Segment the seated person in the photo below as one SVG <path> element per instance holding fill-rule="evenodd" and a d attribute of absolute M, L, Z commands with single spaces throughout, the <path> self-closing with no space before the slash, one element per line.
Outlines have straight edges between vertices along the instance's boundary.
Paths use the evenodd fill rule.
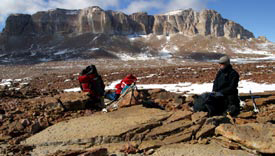
<path fill-rule="evenodd" d="M 220 115 L 227 115 L 228 112 L 231 115 L 235 115 L 239 114 L 240 110 L 240 103 L 238 95 L 238 88 L 237 90 L 239 79 L 239 74 L 232 68 L 229 57 L 225 56 L 221 58 L 220 59 L 218 63 L 219 63 L 220 69 L 217 74 L 215 80 L 214 79 L 213 89 L 211 93 L 205 93 L 199 96 L 194 96 L 194 111 L 204 111 L 209 113 L 209 116 Z"/>
<path fill-rule="evenodd" d="M 218 62 L 220 66 L 220 70 L 218 72 L 214 81 L 212 95 L 216 96 L 217 97 L 223 97 L 223 102 L 224 100 L 223 106 L 224 110 L 219 110 L 222 111 L 218 113 L 224 113 L 222 114 L 228 113 L 231 115 L 235 115 L 239 114 L 240 110 L 240 101 L 238 95 L 238 88 L 237 90 L 239 80 L 239 76 L 238 72 L 233 69 L 231 64 L 230 63 L 230 59 L 227 55 L 223 57 L 222 56 Z"/>
<path fill-rule="evenodd" d="M 78 79 L 80 83 L 80 87 L 83 92 L 88 92 L 88 95 L 93 104 L 97 103 L 101 104 L 98 106 L 104 108 L 103 96 L 104 98 L 104 92 L 105 86 L 101 76 L 99 75 L 95 66 L 96 65 L 92 65 L 87 67 L 80 73 L 80 75 L 78 78 Z"/>

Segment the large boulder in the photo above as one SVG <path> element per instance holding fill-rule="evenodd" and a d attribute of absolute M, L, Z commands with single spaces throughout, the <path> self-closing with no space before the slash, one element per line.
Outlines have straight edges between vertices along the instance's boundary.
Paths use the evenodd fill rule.
<path fill-rule="evenodd" d="M 275 145 L 274 147 L 275 141 L 275 125 L 273 124 L 250 123 L 249 123 L 247 124 L 239 125 L 223 124 L 217 127 L 216 129 L 216 133 L 241 144 L 242 144 L 247 147 L 250 148 L 254 149 L 262 153 L 269 154 L 275 154 Z"/>
<path fill-rule="evenodd" d="M 142 138 L 142 136 L 138 138 L 138 135 L 149 129 L 153 129 L 154 127 L 159 126 L 159 122 L 169 117 L 172 114 L 158 109 L 151 109 L 145 108 L 141 106 L 134 106 L 132 107 L 124 108 L 114 112 L 106 113 L 98 113 L 91 116 L 78 118 L 63 122 L 58 123 L 27 139 L 23 144 L 34 145 L 44 145 L 73 144 L 89 142 L 93 145 L 97 145 L 107 143 L 112 143 L 129 140 Z"/>
<path fill-rule="evenodd" d="M 236 156 L 253 155 L 249 153 L 241 150 L 231 150 L 223 147 L 216 143 L 210 143 L 209 145 L 197 144 L 187 144 L 181 143 L 179 144 L 175 144 L 164 146 L 156 150 L 153 156 L 160 156 L 158 155 L 165 156 L 174 156 L 185 155 L 189 156 L 190 155 L 203 156 L 207 155 L 216 156 L 232 156 L 232 155 Z"/>

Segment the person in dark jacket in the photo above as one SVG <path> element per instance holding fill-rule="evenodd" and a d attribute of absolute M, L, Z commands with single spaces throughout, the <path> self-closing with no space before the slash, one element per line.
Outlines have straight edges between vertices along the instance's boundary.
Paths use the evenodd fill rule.
<path fill-rule="evenodd" d="M 222 106 L 219 110 L 221 114 L 228 113 L 231 115 L 235 115 L 239 114 L 240 110 L 240 101 L 238 95 L 238 88 L 237 90 L 239 80 L 239 76 L 238 72 L 233 69 L 231 64 L 230 63 L 230 59 L 228 56 L 224 56 L 220 58 L 218 62 L 220 66 L 220 70 L 218 72 L 214 81 L 212 94 L 213 96 L 222 98 L 224 102 Z"/>

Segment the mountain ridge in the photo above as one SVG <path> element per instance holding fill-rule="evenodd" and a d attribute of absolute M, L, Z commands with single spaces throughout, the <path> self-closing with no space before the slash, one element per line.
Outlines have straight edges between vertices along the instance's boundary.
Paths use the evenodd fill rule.
<path fill-rule="evenodd" d="M 214 10 L 203 10 L 198 12 L 191 9 L 181 10 L 181 13 L 173 14 L 168 14 L 171 13 L 150 15 L 145 12 L 139 12 L 128 15 L 120 11 L 104 10 L 97 6 L 93 6 L 84 9 L 74 10 L 69 10 L 57 8 L 57 9 L 46 11 L 40 11 L 32 15 L 26 14 L 11 14 L 7 19 L 3 33 L 9 35 L 46 34 L 52 34 L 60 32 L 67 33 L 74 33 L 79 34 L 91 32 L 96 34 L 100 33 L 120 35 L 130 35 L 134 34 L 143 35 L 151 34 L 162 35 L 168 35 L 177 33 L 181 33 L 188 36 L 193 36 L 197 34 L 203 35 L 205 36 L 210 35 L 218 37 L 223 36 L 229 38 L 234 38 L 245 39 L 254 38 L 254 34 L 244 28 L 239 24 L 227 19 L 223 18 L 219 13 Z"/>
<path fill-rule="evenodd" d="M 40 11 L 32 15 L 26 14 L 13 14 L 8 17 L 4 31 L 0 35 L 0 63 L 15 63 L 55 61 L 63 60 L 108 58 L 125 60 L 132 59 L 148 59 L 155 58 L 164 59 L 177 58 L 182 59 L 197 58 L 206 60 L 216 58 L 222 55 L 228 55 L 234 57 L 266 57 L 271 57 L 275 51 L 275 46 L 264 37 L 255 38 L 253 33 L 247 30 L 239 24 L 224 18 L 216 10 L 203 10 L 199 12 L 191 9 L 174 11 L 163 14 L 149 15 L 145 12 L 139 12 L 128 15 L 120 11 L 104 10 L 99 7 L 95 6 L 77 10 L 56 9 L 45 11 Z M 255 53 L 255 56 L 253 51 L 261 51 Z"/>

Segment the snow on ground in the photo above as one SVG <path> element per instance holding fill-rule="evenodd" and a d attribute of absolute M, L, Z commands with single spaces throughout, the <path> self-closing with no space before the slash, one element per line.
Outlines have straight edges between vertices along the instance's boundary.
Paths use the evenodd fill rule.
<path fill-rule="evenodd" d="M 149 39 L 152 35 L 153 34 L 146 35 L 142 35 L 135 34 L 131 35 L 128 35 L 128 39 L 131 41 L 135 41 L 135 40 L 140 38 Z"/>
<path fill-rule="evenodd" d="M 44 62 L 49 62 L 53 60 L 54 59 L 48 58 L 43 58 L 39 59 L 39 61 Z"/>
<path fill-rule="evenodd" d="M 62 55 L 68 52 L 68 50 L 66 49 L 64 50 L 62 50 L 58 52 L 54 53 L 54 55 Z"/>
<path fill-rule="evenodd" d="M 169 51 L 165 46 L 164 48 L 160 50 L 159 54 L 161 59 L 168 59 L 172 57 L 171 51 Z"/>
<path fill-rule="evenodd" d="M 186 83 L 170 84 L 137 84 L 138 89 L 165 89 L 166 91 L 179 93 L 196 94 L 201 94 L 205 92 L 210 92 L 212 91 L 213 83 L 211 83 L 193 84 L 189 82 L 184 82 Z M 262 84 L 249 81 L 245 80 L 243 80 L 239 82 L 239 93 L 249 93 L 250 89 L 253 93 L 258 93 L 268 91 L 274 91 L 275 89 L 275 84 Z M 104 89 L 109 90 L 115 89 L 115 85 L 119 83 L 121 81 L 119 80 L 113 82 L 112 83 Z M 79 87 L 77 88 L 67 89 L 63 91 L 65 92 L 76 92 L 81 91 Z"/>
<path fill-rule="evenodd" d="M 250 54 L 261 55 L 265 55 L 272 56 L 273 54 L 269 52 L 260 50 L 254 50 L 249 48 L 245 48 L 243 49 L 233 49 L 234 53 L 241 54 Z"/>
<path fill-rule="evenodd" d="M 124 54 L 116 54 L 120 59 L 124 61 L 135 60 L 148 60 L 153 59 L 155 58 L 150 55 L 151 54 L 146 53 L 142 53 L 137 55 L 132 56 L 128 54 L 122 53 Z"/>
<path fill-rule="evenodd" d="M 100 48 L 92 48 L 89 50 L 94 51 L 100 50 Z"/>
<path fill-rule="evenodd" d="M 231 59 L 231 62 L 242 64 L 247 63 L 252 63 L 264 61 L 275 61 L 275 55 L 272 55 L 270 56 L 258 58 L 237 58 Z"/>

